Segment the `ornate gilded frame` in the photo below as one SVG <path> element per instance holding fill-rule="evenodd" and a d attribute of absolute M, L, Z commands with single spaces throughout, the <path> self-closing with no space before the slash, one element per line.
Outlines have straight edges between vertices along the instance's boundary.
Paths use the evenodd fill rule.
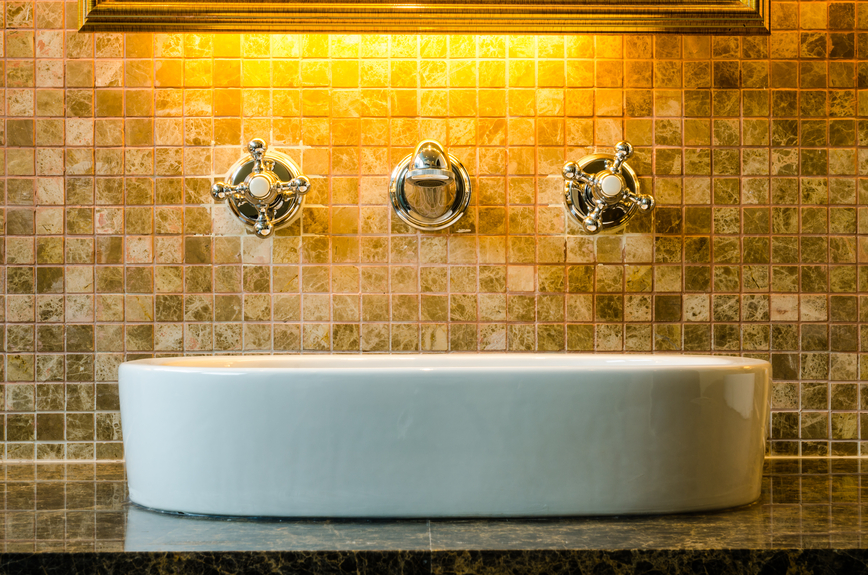
<path fill-rule="evenodd" d="M 338 33 L 468 33 L 489 34 L 608 33 L 769 34 L 770 0 L 649 0 L 634 2 L 623 0 L 606 2 L 601 0 L 417 0 L 412 4 L 389 0 L 355 2 L 319 0 L 308 1 L 290 0 L 253 1 L 245 0 L 168 0 L 161 2 L 145 0 L 79 0 L 79 23 L 81 31 L 168 31 Z"/>

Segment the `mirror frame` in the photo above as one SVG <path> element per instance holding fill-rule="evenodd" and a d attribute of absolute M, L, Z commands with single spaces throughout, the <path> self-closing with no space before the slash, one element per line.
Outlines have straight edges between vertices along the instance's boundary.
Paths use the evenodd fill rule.
<path fill-rule="evenodd" d="M 324 1 L 272 0 L 268 2 L 252 2 L 248 0 L 79 0 L 79 29 L 84 32 L 177 32 L 381 33 L 402 34 L 433 33 L 498 34 L 651 33 L 769 35 L 770 0 L 651 0 L 603 2 L 599 0 L 511 0 L 419 0 L 413 4 L 400 3 L 396 0 Z"/>

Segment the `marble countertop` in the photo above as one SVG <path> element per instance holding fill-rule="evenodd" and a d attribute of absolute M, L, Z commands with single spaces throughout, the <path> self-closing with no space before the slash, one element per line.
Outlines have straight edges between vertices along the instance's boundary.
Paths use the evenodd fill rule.
<path fill-rule="evenodd" d="M 29 572 L 50 567 L 70 573 L 120 569 L 125 573 L 150 572 L 383 573 L 470 573 L 492 571 L 512 573 L 599 572 L 696 572 L 723 572 L 771 568 L 773 572 L 810 564 L 822 569 L 868 571 L 868 566 L 868 459 L 767 459 L 761 499 L 753 505 L 720 512 L 659 516 L 489 520 L 257 520 L 206 518 L 165 514 L 142 509 L 128 501 L 122 463 L 10 463 L 0 466 L 4 506 L 0 530 L 0 574 Z"/>

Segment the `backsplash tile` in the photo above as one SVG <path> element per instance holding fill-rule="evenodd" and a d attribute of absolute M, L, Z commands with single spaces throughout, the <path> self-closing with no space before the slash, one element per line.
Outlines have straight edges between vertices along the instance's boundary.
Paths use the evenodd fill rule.
<path fill-rule="evenodd" d="M 772 37 L 612 36 L 443 36 L 227 34 L 78 34 L 75 3 L 42 1 L 4 3 L 5 145 L 3 361 L 1 455 L 8 459 L 122 459 L 117 379 L 120 362 L 156 354 L 506 351 L 727 353 L 770 359 L 774 370 L 770 455 L 864 455 L 868 449 L 867 343 L 868 273 L 864 270 L 868 165 L 866 109 L 868 22 L 862 3 L 774 2 Z M 301 218 L 267 241 L 248 235 L 225 206 L 212 204 L 209 190 L 256 136 L 294 157 L 314 183 Z M 597 148 L 604 152 L 624 137 L 637 148 L 632 165 L 659 203 L 652 217 L 638 217 L 620 235 L 585 236 L 563 210 L 561 165 Z M 387 193 L 391 168 L 423 138 L 440 139 L 474 176 L 474 202 L 459 231 L 417 234 L 392 215 Z"/>

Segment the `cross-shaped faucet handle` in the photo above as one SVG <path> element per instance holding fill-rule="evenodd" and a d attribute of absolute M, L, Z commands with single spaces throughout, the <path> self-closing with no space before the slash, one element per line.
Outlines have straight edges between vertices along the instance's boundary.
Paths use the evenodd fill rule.
<path fill-rule="evenodd" d="M 648 210 L 654 207 L 654 198 L 649 195 L 637 194 L 633 190 L 638 188 L 638 181 L 625 162 L 633 156 L 633 147 L 628 141 L 620 141 L 614 146 L 615 152 L 609 160 L 606 155 L 588 156 L 578 163 L 570 161 L 565 164 L 562 171 L 563 177 L 567 183 L 567 206 L 575 206 L 572 196 L 573 185 L 580 190 L 584 207 L 574 214 L 579 218 L 585 230 L 589 233 L 598 233 L 603 227 L 603 212 L 608 209 L 620 205 L 622 211 L 626 214 L 636 207 L 642 210 Z M 595 166 L 599 171 L 592 173 L 585 172 L 582 166 Z"/>
<path fill-rule="evenodd" d="M 275 160 L 267 155 L 268 145 L 264 140 L 257 138 L 250 141 L 247 146 L 253 164 L 250 173 L 240 182 L 236 184 L 217 182 L 211 187 L 211 194 L 214 199 L 219 201 L 230 199 L 235 205 L 247 203 L 259 213 L 253 225 L 256 236 L 265 237 L 271 235 L 273 228 L 273 214 L 281 205 L 297 196 L 302 196 L 310 191 L 311 184 L 309 179 L 301 173 L 288 181 L 284 181 L 274 172 Z"/>

